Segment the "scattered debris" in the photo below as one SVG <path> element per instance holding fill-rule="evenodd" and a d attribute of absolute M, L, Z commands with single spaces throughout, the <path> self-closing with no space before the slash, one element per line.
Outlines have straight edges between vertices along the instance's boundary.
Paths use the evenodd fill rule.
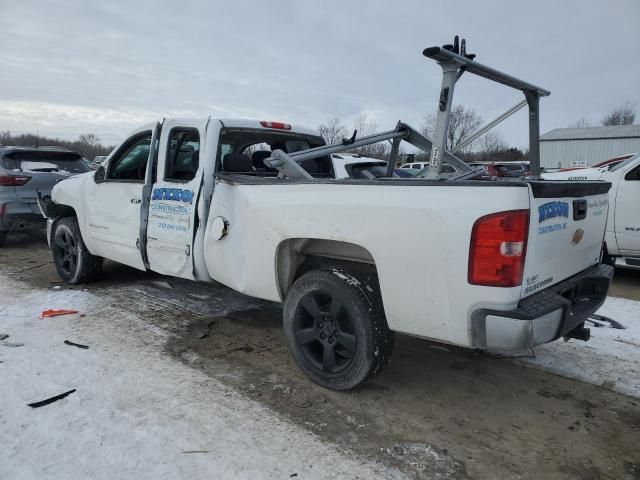
<path fill-rule="evenodd" d="M 633 341 L 619 338 L 616 338 L 612 340 L 614 341 L 630 345 L 638 347 L 640 347 L 640 343 L 634 342 Z"/>
<path fill-rule="evenodd" d="M 290 476 L 290 478 L 293 478 L 298 476 L 298 474 L 296 473 L 292 473 Z"/>
<path fill-rule="evenodd" d="M 0 344 L 0 345 L 8 347 L 19 347 L 24 346 L 24 343 L 16 343 L 8 342 L 4 342 Z"/>
<path fill-rule="evenodd" d="M 61 286 L 59 285 L 55 285 L 51 288 L 54 289 L 61 289 Z"/>
<path fill-rule="evenodd" d="M 597 314 L 593 314 L 586 320 L 595 327 L 600 328 L 605 327 L 617 329 L 626 329 L 626 327 L 620 323 L 606 316 L 601 315 Z"/>
<path fill-rule="evenodd" d="M 27 404 L 29 406 L 33 408 L 37 408 L 42 407 L 64 398 L 73 393 L 77 390 L 73 389 L 58 395 L 49 398 L 44 400 Z"/>
<path fill-rule="evenodd" d="M 200 321 L 195 323 L 190 326 L 190 331 L 192 335 L 198 338 L 203 338 L 208 336 L 210 331 L 210 326 L 213 324 L 214 320 L 206 320 Z"/>
<path fill-rule="evenodd" d="M 77 347 L 83 349 L 89 349 L 89 346 L 80 344 L 67 340 L 65 340 L 64 343 L 68 345 Z"/>
<path fill-rule="evenodd" d="M 0 334 L 0 340 L 3 340 L 9 337 L 9 335 L 7 334 Z"/>
<path fill-rule="evenodd" d="M 30 270 L 48 265 L 50 264 L 48 263 L 42 263 L 40 264 L 34 265 L 24 268 L 20 270 L 20 273 Z"/>
<path fill-rule="evenodd" d="M 175 288 L 167 281 L 155 280 L 157 281 L 152 281 L 151 283 L 162 288 L 171 289 Z"/>
<path fill-rule="evenodd" d="M 49 309 L 51 310 L 46 310 L 41 313 L 40 318 L 43 319 L 49 317 L 59 316 L 64 315 L 75 314 L 79 312 L 77 310 L 67 309 L 63 309 L 55 310 Z"/>
<path fill-rule="evenodd" d="M 209 451 L 205 450 L 190 450 L 186 451 L 183 451 L 180 453 L 185 454 L 202 453 L 210 453 Z"/>

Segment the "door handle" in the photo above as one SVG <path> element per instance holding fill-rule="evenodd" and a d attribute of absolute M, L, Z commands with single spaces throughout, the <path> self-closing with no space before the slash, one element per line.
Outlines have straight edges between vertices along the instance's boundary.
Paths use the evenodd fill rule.
<path fill-rule="evenodd" d="M 141 199 L 135 198 L 131 198 L 130 201 L 133 204 L 139 204 L 141 203 Z"/>

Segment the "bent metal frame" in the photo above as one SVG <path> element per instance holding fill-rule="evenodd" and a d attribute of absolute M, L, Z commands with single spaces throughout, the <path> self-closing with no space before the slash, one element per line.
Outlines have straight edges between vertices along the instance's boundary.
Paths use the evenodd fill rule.
<path fill-rule="evenodd" d="M 424 48 L 423 55 L 434 60 L 441 66 L 443 75 L 433 139 L 429 138 L 403 122 L 399 122 L 394 129 L 358 138 L 354 136 L 339 143 L 327 145 L 289 154 L 279 150 L 274 151 L 272 155 L 264 161 L 268 167 L 275 168 L 282 174 L 290 178 L 313 179 L 299 164 L 299 162 L 341 152 L 362 146 L 390 140 L 392 147 L 386 173 L 388 177 L 392 175 L 400 144 L 402 140 L 430 154 L 429 166 L 417 173 L 414 178 L 439 178 L 442 172 L 442 165 L 445 161 L 463 173 L 451 178 L 459 180 L 472 178 L 478 175 L 478 171 L 469 165 L 446 148 L 446 136 L 451 114 L 452 103 L 455 84 L 466 71 L 523 92 L 525 100 L 516 105 L 485 126 L 462 140 L 467 145 L 524 106 L 526 101 L 529 111 L 529 155 L 531 175 L 534 179 L 540 178 L 539 127 L 539 98 L 550 95 L 549 91 L 487 66 L 474 61 L 475 55 L 466 53 L 466 41 L 455 36 L 454 44 Z"/>

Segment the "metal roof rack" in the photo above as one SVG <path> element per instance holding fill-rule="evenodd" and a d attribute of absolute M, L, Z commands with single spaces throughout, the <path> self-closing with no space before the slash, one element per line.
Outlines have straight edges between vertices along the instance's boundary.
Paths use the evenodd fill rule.
<path fill-rule="evenodd" d="M 392 146 L 386 176 L 391 177 L 399 149 L 399 144 L 403 140 L 430 154 L 429 166 L 417 173 L 416 177 L 439 178 L 441 174 L 444 160 L 463 173 L 452 178 L 460 179 L 470 178 L 479 175 L 476 170 L 446 148 L 447 131 L 451 114 L 452 101 L 455 84 L 465 71 L 524 92 L 525 99 L 485 126 L 463 140 L 467 145 L 524 106 L 526 101 L 529 107 L 529 134 L 530 148 L 529 155 L 532 177 L 540 178 L 539 133 L 539 98 L 551 94 L 547 90 L 474 61 L 475 55 L 466 53 L 466 41 L 456 36 L 453 44 L 440 47 L 431 47 L 424 49 L 423 54 L 439 63 L 443 72 L 443 78 L 433 139 L 427 137 L 405 123 L 399 122 L 395 129 L 358 138 L 356 130 L 350 139 L 343 139 L 341 143 L 327 145 L 288 154 L 279 149 L 263 162 L 269 167 L 278 169 L 281 174 L 290 178 L 309 179 L 314 178 L 300 166 L 299 162 L 324 156 L 383 141 L 391 141 Z"/>
<path fill-rule="evenodd" d="M 443 77 L 435 128 L 433 136 L 433 146 L 430 158 L 430 166 L 426 168 L 425 176 L 436 177 L 442 172 L 441 151 L 445 151 L 447 131 L 451 113 L 452 102 L 455 84 L 465 72 L 469 72 L 523 92 L 527 104 L 529 108 L 529 157 L 531 164 L 531 175 L 535 178 L 540 178 L 539 131 L 539 98 L 551 94 L 547 90 L 500 71 L 474 61 L 476 54 L 468 54 L 466 50 L 466 40 L 455 36 L 454 43 L 438 47 L 431 47 L 424 49 L 423 55 L 436 61 L 442 67 Z M 519 104 L 508 112 L 500 121 L 518 109 Z M 500 122 L 493 122 L 490 128 Z"/>

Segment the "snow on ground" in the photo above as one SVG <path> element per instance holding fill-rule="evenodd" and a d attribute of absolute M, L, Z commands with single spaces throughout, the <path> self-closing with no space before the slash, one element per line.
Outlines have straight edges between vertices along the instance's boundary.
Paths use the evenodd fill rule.
<path fill-rule="evenodd" d="M 624 394 L 640 398 L 640 302 L 616 297 L 609 297 L 597 313 L 617 321 L 624 325 L 627 329 L 596 328 L 586 323 L 591 330 L 591 338 L 587 343 L 573 339 L 566 343 L 562 340 L 536 347 L 536 358 L 517 360 L 522 363 L 544 369 L 560 375 L 609 388 Z"/>
<path fill-rule="evenodd" d="M 114 307 L 89 292 L 74 290 L 29 291 L 27 286 L 0 276 L 0 332 L 11 336 L 0 342 L 0 377 L 2 381 L 0 400 L 0 478 L 22 479 L 45 478 L 145 479 L 178 478 L 252 479 L 269 478 L 289 479 L 295 473 L 298 479 L 342 478 L 403 478 L 400 474 L 342 451 L 192 368 L 161 352 L 167 333 L 152 329 L 134 315 Z M 51 308 L 73 308 L 84 314 L 38 319 L 39 312 Z M 78 390 L 64 399 L 37 409 L 26 405 L 72 389 Z M 65 339 L 91 347 L 85 350 L 63 344 Z"/>

